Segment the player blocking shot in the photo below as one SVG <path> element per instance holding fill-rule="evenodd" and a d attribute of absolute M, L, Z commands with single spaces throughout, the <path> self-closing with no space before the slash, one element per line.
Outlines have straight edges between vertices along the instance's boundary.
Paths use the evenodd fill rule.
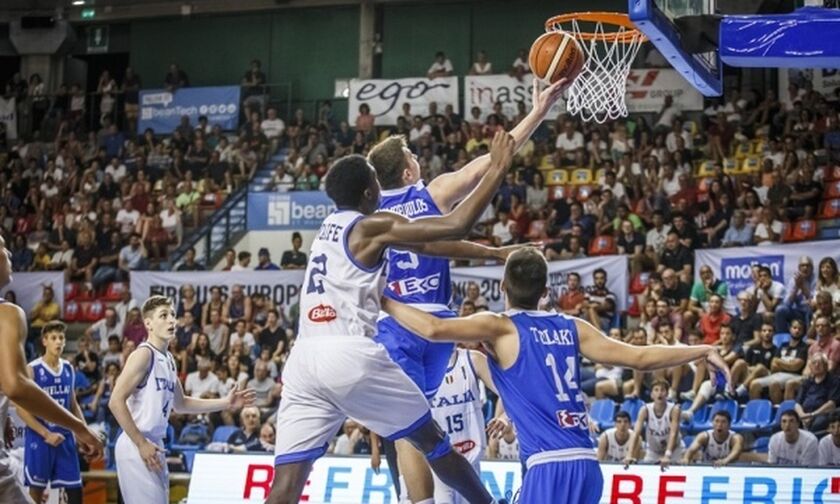
<path fill-rule="evenodd" d="M 542 504 L 550 502 L 598 503 L 603 489 L 603 478 L 589 434 L 589 421 L 580 386 L 580 371 L 577 364 L 581 355 L 595 362 L 647 371 L 681 365 L 704 357 L 713 370 L 722 369 L 728 379 L 728 369 L 714 348 L 707 345 L 676 347 L 660 345 L 636 347 L 609 338 L 589 323 L 577 318 L 555 313 L 538 311 L 539 300 L 547 293 L 547 262 L 539 251 L 529 248 L 513 252 L 507 259 L 502 287 L 505 294 L 507 311 L 503 314 L 482 313 L 463 318 L 441 319 L 417 309 L 389 299 L 383 300 L 383 309 L 403 325 L 425 338 L 435 341 L 483 342 L 490 355 L 488 361 L 492 378 L 509 415 L 517 427 L 521 456 L 527 468 L 519 498 L 521 504 Z"/>
<path fill-rule="evenodd" d="M 176 362 L 167 347 L 175 336 L 177 320 L 171 299 L 164 296 L 152 296 L 143 303 L 141 312 L 149 336 L 129 357 L 115 384 L 109 403 L 109 408 L 123 430 L 116 442 L 115 453 L 118 480 L 123 500 L 127 504 L 163 504 L 169 502 L 169 477 L 164 455 L 163 440 L 166 434 L 171 412 L 190 414 L 208 413 L 228 409 L 239 409 L 253 403 L 255 395 L 253 390 L 241 390 L 235 385 L 226 397 L 215 399 L 199 399 L 185 396 L 182 386 L 178 378 Z"/>
<path fill-rule="evenodd" d="M 25 359 L 24 346 L 27 330 L 25 313 L 21 308 L 0 298 L 0 426 L 5 426 L 8 415 L 9 401 L 15 402 L 18 412 L 25 410 L 30 414 L 50 424 L 63 427 L 72 433 L 81 452 L 90 459 L 96 459 L 101 457 L 103 446 L 97 435 L 82 421 L 53 399 L 32 380 Z M 0 443 L 0 501 L 4 504 L 28 504 L 32 502 L 24 489 L 19 483 L 13 470 L 9 454 L 4 443 Z M 10 284 L 12 280 L 10 253 L 6 248 L 4 239 L 0 235 L 0 288 Z"/>
<path fill-rule="evenodd" d="M 386 278 L 387 248 L 420 245 L 437 240 L 456 240 L 466 236 L 499 187 L 512 160 L 514 141 L 508 134 L 498 131 L 491 143 L 490 166 L 474 191 L 447 215 L 413 221 L 393 212 L 379 211 L 381 188 L 374 169 L 363 156 L 353 155 L 339 159 L 326 174 L 326 191 L 338 209 L 324 220 L 313 242 L 301 292 L 299 336 L 284 368 L 284 393 L 277 416 L 277 431 L 286 434 L 278 437 L 275 449 L 275 476 L 268 503 L 297 503 L 314 461 L 325 453 L 330 440 L 346 417 L 350 417 L 382 436 L 392 440 L 407 438 L 426 458 L 436 474 L 471 503 L 484 504 L 493 500 L 468 462 L 453 450 L 446 436 L 431 418 L 430 407 L 423 392 L 389 357 L 384 347 L 373 340 Z"/>
<path fill-rule="evenodd" d="M 489 155 L 479 156 L 460 170 L 437 177 L 427 185 L 422 181 L 417 157 L 408 148 L 403 136 L 391 136 L 373 148 L 368 157 L 383 189 L 380 209 L 391 211 L 412 219 L 439 216 L 449 212 L 474 189 L 488 169 L 491 161 Z M 432 242 L 420 245 L 392 247 L 388 253 L 389 268 L 385 294 L 389 297 L 404 302 L 440 317 L 452 317 L 456 315 L 448 306 L 452 296 L 449 266 L 449 258 L 504 260 L 513 247 L 496 249 L 469 242 L 446 243 Z M 406 329 L 388 316 L 379 321 L 375 340 L 384 345 L 390 356 L 430 400 L 434 396 L 443 378 L 453 347 L 452 343 L 435 343 L 426 341 Z M 432 498 L 433 488 L 432 477 L 424 457 L 405 439 L 396 443 L 401 471 L 404 476 L 410 500 L 418 504 L 425 504 Z M 555 79 L 556 83 L 543 89 L 535 78 L 533 82 L 532 111 L 510 131 L 517 151 L 528 140 L 566 88 L 567 79 Z"/>

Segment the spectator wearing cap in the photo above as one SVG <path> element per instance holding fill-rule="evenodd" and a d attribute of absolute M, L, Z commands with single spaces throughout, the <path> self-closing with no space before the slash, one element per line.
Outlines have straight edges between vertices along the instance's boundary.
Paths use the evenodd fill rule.
<path fill-rule="evenodd" d="M 810 357 L 808 365 L 810 376 L 801 385 L 797 394 L 795 408 L 805 426 L 814 433 L 824 430 L 828 425 L 828 414 L 834 410 L 840 398 L 837 394 L 840 394 L 840 379 L 836 376 L 828 374 L 828 357 L 823 353 L 817 352 Z"/>
<path fill-rule="evenodd" d="M 259 249 L 258 256 L 258 265 L 254 267 L 254 270 L 280 270 L 280 267 L 275 264 L 271 261 L 269 249 L 265 247 Z"/>
<path fill-rule="evenodd" d="M 177 267 L 177 271 L 203 271 L 205 270 L 204 266 L 199 263 L 195 261 L 196 252 L 194 247 L 190 247 L 186 252 L 184 261 Z"/>
<path fill-rule="evenodd" d="M 805 320 L 806 322 L 810 319 L 812 311 L 810 301 L 816 289 L 817 278 L 815 274 L 812 259 L 807 256 L 802 256 L 799 261 L 798 270 L 788 282 L 783 300 L 776 309 L 774 314 L 775 328 L 776 333 L 784 333 L 788 332 L 790 322 L 795 319 Z"/>
<path fill-rule="evenodd" d="M 284 269 L 305 269 L 307 264 L 307 255 L 300 251 L 302 244 L 302 235 L 298 232 L 294 232 L 292 235 L 292 250 L 288 250 L 284 251 L 281 260 L 281 267 Z"/>

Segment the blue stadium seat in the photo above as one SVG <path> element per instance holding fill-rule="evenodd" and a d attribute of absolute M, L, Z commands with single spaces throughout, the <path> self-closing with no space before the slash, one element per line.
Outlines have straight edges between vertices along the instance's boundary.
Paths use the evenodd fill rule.
<path fill-rule="evenodd" d="M 781 347 L 785 343 L 789 342 L 791 338 L 790 333 L 776 333 L 773 338 L 773 344 L 777 347 Z"/>
<path fill-rule="evenodd" d="M 213 436 L 212 442 L 221 442 L 226 443 L 232 434 L 239 430 L 236 426 L 221 426 L 215 429 Z"/>
<path fill-rule="evenodd" d="M 637 398 L 630 399 L 625 399 L 618 410 L 627 412 L 631 418 L 631 424 L 634 424 L 638 416 L 639 412 L 644 405 L 644 403 L 641 399 Z"/>
<path fill-rule="evenodd" d="M 752 447 L 752 451 L 756 453 L 767 453 L 769 445 L 769 437 L 761 437 L 756 439 Z"/>
<path fill-rule="evenodd" d="M 682 437 L 686 449 L 688 449 L 691 445 L 692 443 L 695 438 L 696 437 L 691 435 L 687 435 Z"/>
<path fill-rule="evenodd" d="M 199 450 L 195 448 L 180 450 L 184 457 L 184 462 L 185 468 L 187 472 L 191 472 L 192 470 L 195 455 Z"/>
<path fill-rule="evenodd" d="M 167 431 L 164 440 L 164 446 L 168 451 L 172 446 L 176 441 L 176 434 L 175 429 L 173 425 L 169 424 L 167 427 Z"/>
<path fill-rule="evenodd" d="M 613 400 L 609 399 L 601 399 L 595 401 L 592 405 L 590 412 L 591 419 L 595 421 L 602 431 L 614 427 L 614 422 L 615 404 Z"/>
<path fill-rule="evenodd" d="M 769 400 L 763 399 L 755 399 L 748 402 L 745 407 L 740 419 L 732 423 L 732 429 L 737 432 L 763 429 L 771 424 L 772 416 L 772 404 Z"/>
<path fill-rule="evenodd" d="M 763 430 L 775 431 L 774 430 L 780 429 L 781 416 L 786 410 L 793 409 L 796 403 L 795 400 L 786 400 L 779 404 L 778 408 L 776 409 L 774 417 L 772 423 Z"/>
<path fill-rule="evenodd" d="M 696 417 L 691 431 L 695 433 L 710 429 L 712 426 L 712 421 L 715 413 L 722 410 L 728 411 L 732 419 L 736 419 L 738 411 L 738 403 L 733 400 L 727 399 L 715 402 L 709 409 L 708 413 L 703 421 L 697 421 Z"/>
<path fill-rule="evenodd" d="M 208 426 L 200 423 L 185 425 L 179 436 L 177 444 L 172 444 L 171 449 L 177 451 L 185 452 L 189 450 L 197 450 L 203 448 L 207 444 L 203 442 L 195 443 L 188 442 L 185 440 L 189 437 L 205 439 L 209 439 L 209 431 Z"/>

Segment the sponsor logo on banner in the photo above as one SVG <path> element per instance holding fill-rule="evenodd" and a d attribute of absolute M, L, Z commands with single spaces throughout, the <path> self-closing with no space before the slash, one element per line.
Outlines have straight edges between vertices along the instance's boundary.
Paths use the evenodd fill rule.
<path fill-rule="evenodd" d="M 773 280 L 780 282 L 784 285 L 784 269 L 785 257 L 782 255 L 765 255 L 767 256 L 747 257 L 730 257 L 721 259 L 720 268 L 723 273 L 722 278 L 727 284 L 731 293 L 737 294 L 743 290 L 754 285 L 752 269 L 755 266 L 765 266 L 770 268 Z"/>
<path fill-rule="evenodd" d="M 792 82 L 798 84 L 800 90 L 804 89 L 805 82 L 810 82 L 815 92 L 819 93 L 829 99 L 833 97 L 836 89 L 840 87 L 840 70 L 836 69 L 810 69 L 792 68 L 779 70 L 779 86 L 778 95 L 781 101 L 790 107 L 793 101 L 788 89 L 789 86 Z"/>
<path fill-rule="evenodd" d="M 651 112 L 660 112 L 665 95 L 671 95 L 675 104 L 683 111 L 698 111 L 703 110 L 703 97 L 700 92 L 690 86 L 686 86 L 684 79 L 680 76 L 679 72 L 673 69 L 632 69 L 629 73 L 627 83 L 627 103 L 628 111 L 632 113 Z"/>
<path fill-rule="evenodd" d="M 668 503 L 673 502 L 791 504 L 820 504 L 839 501 L 840 493 L 840 479 L 835 468 L 815 468 L 797 467 L 794 472 L 788 468 L 759 466 L 741 467 L 737 466 L 727 467 L 725 471 L 708 465 L 673 466 L 663 473 L 658 465 L 634 465 L 625 470 L 621 464 L 600 464 L 604 482 L 600 504 L 617 504 Z M 271 455 L 246 455 L 199 453 L 195 459 L 187 500 L 187 504 L 262 504 L 269 493 L 274 476 L 274 461 Z M 300 500 L 309 504 L 383 504 L 398 502 L 385 460 L 378 474 L 374 472 L 367 457 L 323 457 L 315 462 Z M 521 485 L 521 464 L 517 461 L 481 461 L 481 480 L 494 499 L 511 498 Z"/>
<path fill-rule="evenodd" d="M 320 304 L 320 305 L 314 307 L 309 311 L 308 316 L 309 320 L 315 323 L 325 323 L 336 319 L 337 315 L 336 311 L 332 306 Z"/>
<path fill-rule="evenodd" d="M 362 80 L 356 79 L 350 80 L 350 92 L 348 116 L 349 124 L 355 124 L 359 107 L 363 103 L 368 105 L 377 125 L 396 125 L 397 119 L 402 113 L 402 104 L 410 103 L 412 115 L 428 116 L 429 103 L 435 102 L 441 114 L 446 105 L 452 105 L 456 112 L 459 112 L 458 77 L 447 77 L 431 79 L 424 78 L 384 79 Z"/>
<path fill-rule="evenodd" d="M 506 74 L 499 74 L 495 75 L 469 76 L 464 77 L 464 100 L 465 110 L 468 115 L 473 107 L 478 107 L 481 111 L 482 120 L 491 113 L 495 103 L 501 103 L 503 112 L 508 118 L 514 118 L 518 113 L 518 102 L 524 102 L 527 111 L 531 109 L 532 105 L 533 79 L 529 76 L 521 81 Z M 547 119 L 554 119 L 565 110 L 562 99 L 555 104 L 547 115 Z"/>
<path fill-rule="evenodd" d="M 302 192 L 280 193 L 262 192 L 249 194 L 248 207 L 248 227 L 252 230 L 295 230 L 318 229 L 325 218 L 336 208 L 333 202 L 321 191 L 300 191 Z"/>
<path fill-rule="evenodd" d="M 196 125 L 199 116 L 207 116 L 210 125 L 219 125 L 224 130 L 234 130 L 238 128 L 239 117 L 240 88 L 236 86 L 226 86 L 222 87 L 209 87 L 183 88 L 173 92 L 162 90 L 144 90 L 140 92 L 139 100 L 140 112 L 138 130 L 152 129 L 157 133 L 171 133 L 179 126 L 182 115 L 189 117 L 191 124 Z"/>

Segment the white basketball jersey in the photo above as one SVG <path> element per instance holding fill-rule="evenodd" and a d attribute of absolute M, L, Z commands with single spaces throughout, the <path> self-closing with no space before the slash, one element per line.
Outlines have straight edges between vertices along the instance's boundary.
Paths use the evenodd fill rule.
<path fill-rule="evenodd" d="M 498 458 L 502 460 L 519 460 L 520 456 L 520 448 L 518 438 L 514 438 L 513 442 L 509 442 L 504 438 L 500 438 L 498 446 Z"/>
<path fill-rule="evenodd" d="M 480 394 L 479 383 L 474 370 L 468 350 L 457 348 L 455 362 L 447 371 L 437 392 L 430 402 L 433 417 L 441 428 L 449 435 L 452 446 L 471 463 L 481 458 L 486 442 L 485 425 Z"/>
<path fill-rule="evenodd" d="M 346 336 L 373 337 L 376 332 L 376 324 L 380 309 L 380 299 L 385 286 L 385 268 L 387 261 L 383 258 L 374 268 L 368 268 L 356 262 L 348 248 L 348 236 L 352 228 L 364 215 L 358 212 L 345 210 L 332 213 L 323 221 L 312 245 L 300 298 L 300 337 L 319 336 Z"/>
<path fill-rule="evenodd" d="M 836 445 L 831 435 L 827 435 L 821 439 L 818 446 L 819 456 L 819 466 L 840 466 L 840 446 Z"/>
<path fill-rule="evenodd" d="M 14 481 L 13 475 L 9 469 L 10 465 L 10 458 L 5 445 L 5 433 L 0 438 L 4 442 L 0 442 L 0 486 L 9 481 Z M 5 394 L 0 391 L 0 428 L 4 428 L 8 414 L 9 402 Z"/>
<path fill-rule="evenodd" d="M 667 449 L 668 442 L 671 432 L 671 414 L 674 404 L 669 402 L 666 405 L 664 412 L 661 416 L 657 416 L 654 412 L 654 403 L 649 403 L 645 405 L 647 412 L 645 439 L 647 443 L 648 450 L 658 454 L 664 454 Z M 679 434 L 678 432 L 677 445 L 679 445 Z"/>
<path fill-rule="evenodd" d="M 174 391 L 177 384 L 178 376 L 176 364 L 170 352 L 163 353 L 147 342 L 139 344 L 135 351 L 151 351 L 152 357 L 146 379 L 136 388 L 127 401 L 127 405 L 132 417 L 140 432 L 146 437 L 154 441 L 161 441 L 165 437 L 168 425 L 169 418 L 174 402 Z"/>
<path fill-rule="evenodd" d="M 778 432 L 771 436 L 769 443 L 768 462 L 772 464 L 805 466 L 812 465 L 816 466 L 819 462 L 818 443 L 816 436 L 812 433 L 803 429 L 799 429 L 799 435 L 798 439 L 795 443 L 791 444 L 786 441 L 784 432 Z"/>
<path fill-rule="evenodd" d="M 724 441 L 720 443 L 714 438 L 714 429 L 706 431 L 708 438 L 707 445 L 703 448 L 703 460 L 707 462 L 712 462 L 726 458 L 730 454 L 733 435 L 733 431 L 729 431 Z"/>
<path fill-rule="evenodd" d="M 606 458 L 606 461 L 613 462 L 621 462 L 625 459 L 630 447 L 630 440 L 633 435 L 633 431 L 629 429 L 629 435 L 627 440 L 623 444 L 619 444 L 616 438 L 616 428 L 613 427 L 605 431 L 605 435 L 608 443 Z"/>

